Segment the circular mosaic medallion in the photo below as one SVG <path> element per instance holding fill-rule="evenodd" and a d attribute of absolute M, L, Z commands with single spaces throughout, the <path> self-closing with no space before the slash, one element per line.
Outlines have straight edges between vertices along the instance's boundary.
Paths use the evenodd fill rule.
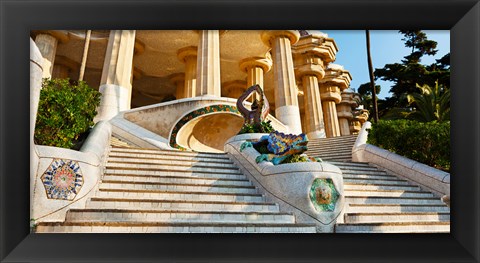
<path fill-rule="evenodd" d="M 310 189 L 310 199 L 316 209 L 317 210 L 323 212 L 333 212 L 335 208 L 335 205 L 339 197 L 339 195 L 333 183 L 332 179 L 320 179 L 318 178 L 314 180 Z"/>
<path fill-rule="evenodd" d="M 47 197 L 50 199 L 73 200 L 80 190 L 83 184 L 83 179 L 78 162 L 70 160 L 58 159 L 54 159 L 51 164 L 44 173 L 41 178 L 46 191 Z"/>

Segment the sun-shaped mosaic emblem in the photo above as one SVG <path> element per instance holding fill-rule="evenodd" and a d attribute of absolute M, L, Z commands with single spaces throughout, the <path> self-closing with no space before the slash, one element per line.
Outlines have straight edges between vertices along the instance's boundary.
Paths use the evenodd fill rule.
<path fill-rule="evenodd" d="M 83 184 L 83 176 L 80 169 L 78 162 L 70 160 L 60 159 L 54 159 L 51 164 L 44 173 L 41 178 L 46 190 L 47 197 L 50 199 L 73 200 L 77 194 L 80 190 Z"/>
<path fill-rule="evenodd" d="M 314 180 L 310 189 L 310 194 L 309 194 L 311 202 L 313 203 L 315 208 L 319 211 L 324 212 L 333 212 L 335 208 L 335 205 L 339 197 L 338 191 L 336 189 L 333 183 L 332 179 L 320 179 L 318 178 Z"/>

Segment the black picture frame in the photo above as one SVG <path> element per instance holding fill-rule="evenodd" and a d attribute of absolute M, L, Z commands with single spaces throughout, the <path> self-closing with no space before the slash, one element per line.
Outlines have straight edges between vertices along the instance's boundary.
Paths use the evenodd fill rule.
<path fill-rule="evenodd" d="M 479 243 L 479 193 L 480 76 L 480 3 L 476 0 L 386 1 L 368 0 L 310 1 L 277 0 L 209 1 L 133 1 L 110 1 L 40 0 L 36 1 L 14 0 L 2 0 L 0 7 L 1 34 L 0 109 L 0 260 L 7 262 L 159 262 L 167 261 L 224 262 L 248 261 L 285 262 L 480 262 Z M 451 84 L 453 88 L 451 105 L 452 199 L 451 234 L 290 234 L 215 235 L 199 234 L 29 234 L 29 32 L 34 29 L 283 29 L 451 29 Z"/>

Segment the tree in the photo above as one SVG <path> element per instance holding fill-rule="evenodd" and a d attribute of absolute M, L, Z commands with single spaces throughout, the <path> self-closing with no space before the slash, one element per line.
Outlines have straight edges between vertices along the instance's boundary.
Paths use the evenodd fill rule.
<path fill-rule="evenodd" d="M 376 88 L 374 80 L 374 75 L 372 62 L 371 58 L 370 47 L 370 37 L 369 30 L 366 30 L 366 36 L 367 56 L 369 70 L 370 84 L 370 85 L 372 93 L 373 113 L 374 124 L 375 123 L 377 123 L 379 117 L 378 113 L 377 96 Z"/>
<path fill-rule="evenodd" d="M 387 64 L 382 68 L 376 69 L 374 73 L 376 78 L 392 82 L 394 83 L 390 91 L 392 97 L 387 103 L 389 110 L 402 111 L 411 106 L 407 99 L 407 94 L 418 93 L 422 92 L 417 86 L 417 84 L 421 86 L 427 85 L 433 87 L 436 81 L 444 88 L 449 89 L 450 69 L 449 53 L 432 64 L 427 66 L 420 64 L 422 57 L 426 55 L 431 56 L 436 54 L 437 42 L 428 39 L 425 33 L 419 30 L 410 31 L 402 30 L 398 32 L 404 35 L 405 46 L 411 48 L 411 53 L 405 57 L 400 63 Z"/>
<path fill-rule="evenodd" d="M 414 105 L 415 110 L 407 114 L 407 118 L 419 121 L 424 122 L 436 121 L 441 122 L 450 120 L 450 90 L 442 87 L 437 82 L 433 88 L 427 85 L 419 86 L 418 84 L 417 86 L 421 91 L 421 93 L 414 93 L 407 96 L 409 103 Z"/>
<path fill-rule="evenodd" d="M 405 46 L 412 48 L 411 54 L 405 57 L 405 62 L 410 63 L 419 63 L 422 56 L 427 55 L 435 55 L 439 51 L 435 49 L 437 46 L 437 42 L 428 39 L 425 33 L 419 30 L 400 30 L 399 32 L 404 35 L 403 41 L 405 41 Z"/>

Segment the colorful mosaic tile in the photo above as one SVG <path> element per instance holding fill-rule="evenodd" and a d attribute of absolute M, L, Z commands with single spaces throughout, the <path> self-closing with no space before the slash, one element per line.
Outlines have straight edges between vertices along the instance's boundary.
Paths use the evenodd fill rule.
<path fill-rule="evenodd" d="M 170 146 L 177 148 L 181 150 L 188 150 L 181 146 L 176 143 L 176 138 L 180 130 L 185 124 L 194 119 L 200 116 L 207 114 L 218 112 L 229 112 L 240 115 L 240 114 L 236 106 L 226 105 L 218 104 L 220 105 L 212 105 L 197 109 L 189 113 L 183 117 L 177 122 L 172 131 L 170 137 Z"/>
<path fill-rule="evenodd" d="M 78 162 L 72 160 L 60 159 L 54 159 L 50 165 L 41 177 L 43 183 L 46 191 L 47 197 L 50 199 L 73 200 L 80 190 L 83 184 L 83 176 L 80 169 Z"/>
<path fill-rule="evenodd" d="M 333 183 L 332 179 L 320 179 L 318 178 L 314 180 L 310 189 L 310 199 L 314 205 L 317 210 L 321 212 L 330 212 L 334 211 L 336 203 L 339 197 L 338 191 L 336 189 Z"/>

